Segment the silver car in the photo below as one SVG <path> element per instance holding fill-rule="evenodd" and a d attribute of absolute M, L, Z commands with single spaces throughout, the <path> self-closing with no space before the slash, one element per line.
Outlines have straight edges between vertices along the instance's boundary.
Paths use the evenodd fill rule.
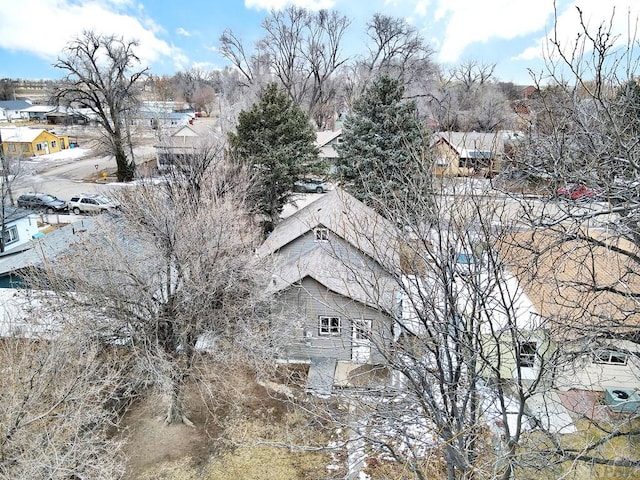
<path fill-rule="evenodd" d="M 69 210 L 75 214 L 86 213 L 99 213 L 108 211 L 112 211 L 119 208 L 120 204 L 106 197 L 95 194 L 80 194 L 74 196 L 67 202 Z"/>

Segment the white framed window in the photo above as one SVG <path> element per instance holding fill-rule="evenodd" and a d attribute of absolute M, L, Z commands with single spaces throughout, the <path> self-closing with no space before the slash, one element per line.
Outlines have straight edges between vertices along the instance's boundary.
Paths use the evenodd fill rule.
<path fill-rule="evenodd" d="M 354 319 L 353 322 L 353 339 L 357 341 L 369 340 L 371 336 L 372 320 L 370 319 Z"/>
<path fill-rule="evenodd" d="M 43 151 L 44 149 L 43 145 L 41 143 L 37 143 L 36 146 L 36 150 L 39 151 Z"/>
<path fill-rule="evenodd" d="M 320 227 L 318 227 L 314 229 L 314 237 L 316 242 L 328 242 L 329 240 L 329 232 L 328 228 Z"/>
<path fill-rule="evenodd" d="M 6 228 L 4 232 L 4 245 L 8 245 L 15 242 L 19 240 L 18 231 L 16 226 L 12 226 L 7 228 Z"/>
<path fill-rule="evenodd" d="M 325 335 L 323 336 L 332 335 L 340 335 L 341 331 L 342 322 L 340 317 L 326 316 L 319 316 L 318 319 L 319 331 L 318 329 L 319 335 Z"/>
<path fill-rule="evenodd" d="M 598 364 L 621 365 L 626 365 L 628 358 L 627 354 L 618 351 L 606 349 L 602 349 L 595 352 L 593 358 L 593 362 Z"/>
<path fill-rule="evenodd" d="M 535 364 L 537 348 L 537 342 L 524 342 L 519 345 L 519 349 L 518 354 L 519 364 L 521 368 L 534 368 Z"/>
<path fill-rule="evenodd" d="M 51 143 L 51 147 L 53 148 L 57 148 L 57 143 L 54 139 Z"/>

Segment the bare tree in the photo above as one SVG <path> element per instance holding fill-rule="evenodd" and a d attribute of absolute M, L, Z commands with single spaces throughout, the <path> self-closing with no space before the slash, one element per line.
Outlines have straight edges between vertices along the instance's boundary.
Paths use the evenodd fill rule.
<path fill-rule="evenodd" d="M 202 349 L 221 354 L 227 348 L 236 349 L 245 339 L 263 335 L 265 349 L 269 344 L 267 318 L 262 308 L 260 270 L 252 251 L 261 233 L 243 206 L 245 182 L 231 183 L 228 175 L 238 175 L 235 170 L 227 169 L 221 157 L 222 146 L 200 150 L 189 157 L 189 164 L 177 165 L 161 186 L 144 183 L 122 192 L 119 198 L 122 208 L 121 212 L 100 222 L 100 236 L 89 235 L 75 246 L 71 255 L 59 258 L 51 265 L 51 277 L 47 279 L 70 310 L 95 312 L 91 319 L 70 326 L 105 341 L 125 344 L 131 349 L 146 383 L 159 389 L 166 401 L 166 422 L 190 422 L 182 404 L 183 385 L 195 373 L 193 367 Z M 256 357 L 263 350 L 248 350 Z"/>
<path fill-rule="evenodd" d="M 266 66 L 271 74 L 275 75 L 292 100 L 301 105 L 319 127 L 325 127 L 329 121 L 328 107 L 334 99 L 336 93 L 329 79 L 347 60 L 341 56 L 340 49 L 343 37 L 350 23 L 348 19 L 333 11 L 322 10 L 316 13 L 312 13 L 302 8 L 291 6 L 281 11 L 274 10 L 263 22 L 264 36 L 256 46 L 256 53 L 249 54 L 239 38 L 230 31 L 226 31 L 220 39 L 222 52 L 239 70 L 248 84 L 266 80 L 263 75 L 258 75 Z"/>
<path fill-rule="evenodd" d="M 637 87 L 636 22 L 629 18 L 630 31 L 625 39 L 613 30 L 613 14 L 609 21 L 593 26 L 587 25 L 585 13 L 577 9 L 581 30 L 572 44 L 560 43 L 557 29 L 550 42 L 545 79 L 546 85 L 539 84 L 540 93 L 532 103 L 537 131 L 521 144 L 516 156 L 515 173 L 525 179 L 533 193 L 544 194 L 535 201 L 522 201 L 524 217 L 535 232 L 528 241 L 529 271 L 545 275 L 552 291 L 554 301 L 567 312 L 565 322 L 578 338 L 569 343 L 573 347 L 567 354 L 589 365 L 598 365 L 600 352 L 607 349 L 622 352 L 632 365 L 638 355 L 638 284 L 640 232 L 638 220 L 638 191 L 639 165 L 637 126 Z M 585 414 L 584 421 L 601 433 L 597 438 L 585 438 L 579 446 L 568 445 L 562 437 L 548 436 L 548 456 L 557 462 L 570 461 L 578 465 L 605 465 L 623 475 L 639 467 L 633 450 L 624 451 L 616 441 L 621 437 L 637 439 L 640 432 L 636 427 L 637 411 L 628 416 L 607 421 Z M 566 198 L 558 197 L 558 188 L 568 183 L 587 186 L 591 193 L 571 195 Z M 554 270 L 544 269 L 549 257 L 558 259 Z M 584 379 L 574 376 L 575 389 L 585 388 Z M 594 378 L 605 386 L 611 378 Z M 616 449 L 615 457 L 605 452 Z"/>
<path fill-rule="evenodd" d="M 0 477 L 5 479 L 16 478 L 82 478 L 113 479 L 124 478 L 124 458 L 121 441 L 112 436 L 120 410 L 124 405 L 121 401 L 123 397 L 132 397 L 127 390 L 127 358 L 115 348 L 105 348 L 88 337 L 76 337 L 68 330 L 59 328 L 61 317 L 48 308 L 49 304 L 37 293 L 26 294 L 16 293 L 12 302 L 24 302 L 20 308 L 33 314 L 23 323 L 24 329 L 17 327 L 19 318 L 6 316 L 10 301 L 4 304 L 2 321 L 5 335 L 0 344 L 0 354 L 4 365 L 0 393 L 2 404 L 0 411 Z M 13 325 L 13 336 L 5 336 L 8 325 Z"/>
<path fill-rule="evenodd" d="M 496 82 L 493 76 L 495 65 L 489 64 L 481 64 L 475 61 L 466 61 L 451 70 L 448 76 L 441 76 L 438 88 L 434 89 L 430 104 L 431 110 L 439 121 L 441 128 L 456 131 L 481 131 L 489 132 L 512 128 L 512 109 L 509 101 L 499 83 Z"/>
<path fill-rule="evenodd" d="M 375 78 L 381 75 L 397 79 L 406 87 L 408 96 L 412 98 L 423 96 L 431 90 L 431 84 L 436 78 L 437 68 L 431 60 L 433 51 L 427 44 L 417 29 L 410 25 L 405 20 L 384 15 L 377 14 L 367 23 L 367 32 L 370 42 L 367 46 L 368 53 L 356 59 L 345 78 L 345 95 L 347 105 L 351 105 L 353 101 L 361 95 Z"/>
<path fill-rule="evenodd" d="M 135 41 L 129 41 L 110 35 L 101 35 L 91 31 L 85 31 L 82 35 L 68 44 L 65 51 L 65 56 L 58 58 L 55 66 L 65 72 L 65 77 L 55 92 L 55 96 L 59 102 L 64 102 L 88 109 L 94 114 L 98 123 L 103 130 L 105 145 L 110 153 L 116 157 L 118 181 L 131 181 L 135 173 L 135 162 L 131 140 L 127 133 L 128 117 L 137 104 L 140 82 L 145 76 L 148 69 L 134 70 L 139 60 L 134 51 L 139 44 Z"/>

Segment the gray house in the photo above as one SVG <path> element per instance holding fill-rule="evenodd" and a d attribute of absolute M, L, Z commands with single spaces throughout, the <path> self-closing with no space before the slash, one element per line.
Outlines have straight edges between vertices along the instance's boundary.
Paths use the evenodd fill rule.
<path fill-rule="evenodd" d="M 287 341 L 283 361 L 309 364 L 309 383 L 311 389 L 327 392 L 336 384 L 345 386 L 353 380 L 351 373 L 360 367 L 380 364 L 391 346 L 392 337 L 395 282 L 387 272 L 398 264 L 394 225 L 340 189 L 336 188 L 281 222 L 257 252 L 259 257 L 272 259 L 272 277 L 268 290 L 276 296 L 283 316 L 289 320 L 291 336 Z"/>

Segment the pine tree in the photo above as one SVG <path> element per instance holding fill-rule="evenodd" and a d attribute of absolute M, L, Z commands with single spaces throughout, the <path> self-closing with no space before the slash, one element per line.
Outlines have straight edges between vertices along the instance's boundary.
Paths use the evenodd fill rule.
<path fill-rule="evenodd" d="M 338 172 L 344 187 L 359 199 L 368 203 L 387 202 L 400 199 L 407 201 L 405 193 L 417 190 L 408 186 L 410 182 L 415 188 L 415 180 L 431 178 L 431 174 L 423 167 L 423 129 L 417 117 L 417 107 L 414 101 L 403 101 L 404 88 L 397 80 L 382 76 L 378 78 L 364 94 L 354 104 L 352 110 L 345 120 L 342 133 L 342 142 L 337 148 L 339 153 Z"/>
<path fill-rule="evenodd" d="M 316 135 L 307 115 L 273 82 L 266 87 L 259 100 L 249 111 L 242 111 L 239 116 L 236 132 L 229 135 L 232 158 L 239 164 L 246 166 L 250 174 L 251 184 L 248 201 L 255 211 L 264 215 L 267 220 L 267 228 L 276 223 L 285 204 L 289 201 L 295 182 L 301 176 L 304 166 L 317 160 L 318 150 L 315 144 Z"/>

